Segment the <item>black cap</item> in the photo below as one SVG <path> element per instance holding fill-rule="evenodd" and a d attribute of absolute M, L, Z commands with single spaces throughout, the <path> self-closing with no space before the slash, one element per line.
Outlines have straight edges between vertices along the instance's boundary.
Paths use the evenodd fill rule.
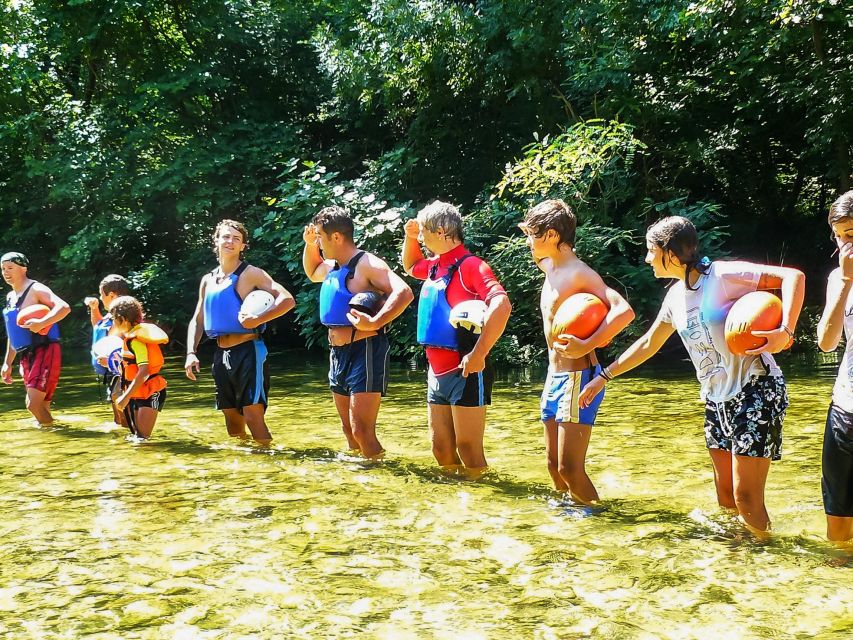
<path fill-rule="evenodd" d="M 20 266 L 24 267 L 28 267 L 28 261 L 26 257 L 23 253 L 17 252 L 7 252 L 0 257 L 0 263 L 5 262 L 11 262 Z"/>

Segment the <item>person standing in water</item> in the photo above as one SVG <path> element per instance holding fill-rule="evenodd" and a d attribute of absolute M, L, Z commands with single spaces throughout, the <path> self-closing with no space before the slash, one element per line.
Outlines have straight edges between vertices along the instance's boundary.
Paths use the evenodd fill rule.
<path fill-rule="evenodd" d="M 247 426 L 254 441 L 265 445 L 271 443 L 272 437 L 265 421 L 265 412 L 268 404 L 269 374 L 266 362 L 267 350 L 261 335 L 264 324 L 290 311 L 296 303 L 289 292 L 260 268 L 250 265 L 242 259 L 248 247 L 248 231 L 242 223 L 226 219 L 218 223 L 213 235 L 214 251 L 218 261 L 218 267 L 202 278 L 196 310 L 189 324 L 185 368 L 188 379 L 195 380 L 200 365 L 196 352 L 203 331 L 217 342 L 212 370 L 216 389 L 216 408 L 224 413 L 228 435 L 248 440 Z M 274 305 L 258 316 L 251 316 L 240 310 L 242 301 L 253 290 L 266 291 L 274 297 Z"/>
<path fill-rule="evenodd" d="M 61 359 L 60 337 L 58 322 L 67 316 L 70 311 L 69 305 L 44 284 L 28 277 L 28 259 L 20 252 L 9 252 L 0 257 L 0 264 L 4 281 L 11 286 L 3 313 L 7 339 L 7 347 L 0 377 L 5 384 L 12 384 L 12 366 L 17 354 L 21 353 L 20 370 L 26 390 L 26 408 L 41 425 L 52 424 L 51 403 L 60 377 Z M 22 328 L 17 322 L 20 310 L 34 304 L 45 305 L 50 310 L 41 319 L 29 319 Z M 49 328 L 45 336 L 39 333 Z"/>
<path fill-rule="evenodd" d="M 318 212 L 304 230 L 303 268 L 311 282 L 321 282 L 320 297 L 320 320 L 327 327 L 330 350 L 329 382 L 334 401 L 349 448 L 367 458 L 378 458 L 385 452 L 376 435 L 376 425 L 381 399 L 387 392 L 390 345 L 386 333 L 386 326 L 401 314 L 414 298 L 410 287 L 380 258 L 358 248 L 354 241 L 354 225 L 349 213 L 341 207 L 331 205 Z"/>
<path fill-rule="evenodd" d="M 846 344 L 832 394 L 832 400 L 827 414 L 822 451 L 822 494 L 827 523 L 827 537 L 830 541 L 849 544 L 853 539 L 853 294 L 853 191 L 848 191 L 836 200 L 830 208 L 828 220 L 837 249 L 839 266 L 828 277 L 825 306 L 817 330 L 818 345 L 822 351 L 828 352 L 837 349 L 843 332 Z"/>
<path fill-rule="evenodd" d="M 109 335 L 113 325 L 113 319 L 109 311 L 110 305 L 118 297 L 131 295 L 129 283 L 123 276 L 116 274 L 111 274 L 104 277 L 101 281 L 98 288 L 99 298 L 92 296 L 86 297 L 84 301 L 89 310 L 93 346 L 100 340 Z M 91 362 L 99 382 L 103 399 L 110 402 L 112 388 L 116 377 L 109 369 L 98 362 L 96 357 L 93 353 Z M 124 424 L 122 415 L 113 407 L 115 424 Z M 100 304 L 104 306 L 105 315 L 101 313 Z"/>
<path fill-rule="evenodd" d="M 490 403 L 494 376 L 488 355 L 506 327 L 512 308 L 507 294 L 486 262 L 470 254 L 464 245 L 462 219 L 455 206 L 437 200 L 422 209 L 416 219 L 406 222 L 402 261 L 407 274 L 423 281 L 418 308 L 418 342 L 424 345 L 429 366 L 427 399 L 429 425 L 433 455 L 446 471 L 459 472 L 474 480 L 488 469 L 483 444 L 487 407 Z M 482 300 L 487 306 L 481 333 L 477 336 L 453 330 L 449 323 L 451 307 L 468 300 Z M 435 257 L 426 258 L 421 250 L 420 241 Z"/>
<path fill-rule="evenodd" d="M 646 233 L 647 252 L 645 260 L 651 267 L 656 278 L 674 279 L 657 317 L 647 332 L 585 386 L 579 399 L 582 407 L 590 406 L 607 382 L 643 363 L 658 351 L 676 330 L 691 357 L 700 385 L 700 395 L 705 404 L 705 437 L 712 463 L 718 503 L 724 508 L 737 511 L 742 522 L 756 535 L 765 536 L 770 529 L 770 519 L 765 506 L 765 485 L 771 461 L 781 459 L 782 427 L 788 400 L 784 378 L 772 355 L 790 346 L 803 301 L 805 276 L 797 269 L 733 261 L 711 261 L 700 256 L 697 230 L 690 221 L 680 216 L 670 216 L 652 225 Z M 765 344 L 742 355 L 732 354 L 725 341 L 724 326 L 727 313 L 737 299 L 752 291 L 781 289 L 783 314 L 781 327 L 767 331 L 753 331 L 753 335 L 766 338 Z"/>
<path fill-rule="evenodd" d="M 582 409 L 578 403 L 580 389 L 601 371 L 594 347 L 607 343 L 633 320 L 635 315 L 631 307 L 620 294 L 605 284 L 600 275 L 576 256 L 574 249 L 577 219 L 571 208 L 561 200 L 547 200 L 530 209 L 519 226 L 525 234 L 534 261 L 545 276 L 540 298 L 540 304 L 549 359 L 548 373 L 541 401 L 541 418 L 544 425 L 547 466 L 557 491 L 569 492 L 574 501 L 589 505 L 599 501 L 598 492 L 586 472 L 585 461 L 592 430 L 604 393 L 603 388 L 589 405 Z M 552 334 L 552 323 L 559 307 L 567 298 L 578 293 L 591 293 L 607 304 L 609 311 L 595 332 L 585 339 L 562 334 L 557 341 Z"/>

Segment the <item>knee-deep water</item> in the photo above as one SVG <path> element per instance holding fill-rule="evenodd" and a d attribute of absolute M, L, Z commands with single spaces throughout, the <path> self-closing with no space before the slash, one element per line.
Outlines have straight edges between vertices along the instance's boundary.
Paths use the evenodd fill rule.
<path fill-rule="evenodd" d="M 65 366 L 54 406 L 57 426 L 37 429 L 24 409 L 21 382 L 0 389 L 0 631 L 7 638 L 761 638 L 853 638 L 853 561 L 825 541 L 820 491 L 820 447 L 835 366 L 786 367 L 791 403 L 784 431 L 783 460 L 772 465 L 766 494 L 775 534 L 759 543 L 716 507 L 710 464 L 704 443 L 698 385 L 688 372 L 621 378 L 610 385 L 590 445 L 587 468 L 604 501 L 596 510 L 569 506 L 550 490 L 538 413 L 541 378 L 510 377 L 497 381 L 485 437 L 491 473 L 478 483 L 448 478 L 438 472 L 431 455 L 426 424 L 425 373 L 396 367 L 377 427 L 388 458 L 376 464 L 349 457 L 325 379 L 325 361 L 288 353 L 274 358 L 269 424 L 275 439 L 269 451 L 228 439 L 220 412 L 213 410 L 213 387 L 207 371 L 195 386 L 184 378 L 179 361 L 168 362 L 169 398 L 149 443 L 132 443 L 112 421 L 86 365 Z"/>

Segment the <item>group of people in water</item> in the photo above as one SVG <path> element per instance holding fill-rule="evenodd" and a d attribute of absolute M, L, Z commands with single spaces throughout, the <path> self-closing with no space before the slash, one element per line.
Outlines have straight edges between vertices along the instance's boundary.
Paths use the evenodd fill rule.
<path fill-rule="evenodd" d="M 575 254 L 576 216 L 562 200 L 547 200 L 529 209 L 519 226 L 545 281 L 539 299 L 550 364 L 540 404 L 548 471 L 556 489 L 587 505 L 600 500 L 584 461 L 607 383 L 651 358 L 676 330 L 694 364 L 705 409 L 704 433 L 713 468 L 718 503 L 759 536 L 771 530 L 763 493 L 771 461 L 781 459 L 783 423 L 788 402 L 785 380 L 772 355 L 791 346 L 803 302 L 805 278 L 797 269 L 738 261 L 712 261 L 702 256 L 695 226 L 682 216 L 665 217 L 647 229 L 645 260 L 657 278 L 674 280 L 650 329 L 604 368 L 595 353 L 635 319 L 630 303 Z M 429 432 L 435 461 L 449 472 L 476 479 L 487 469 L 483 440 L 494 377 L 488 354 L 504 331 L 513 308 L 506 292 L 487 263 L 465 249 L 461 215 L 453 205 L 435 200 L 405 224 L 401 263 L 408 276 L 420 280 L 417 333 L 429 363 L 427 397 Z M 386 328 L 415 299 L 409 284 L 382 259 L 356 246 L 352 219 L 345 209 L 332 205 L 319 211 L 305 228 L 302 262 L 306 277 L 320 285 L 320 322 L 327 327 L 330 348 L 329 385 L 349 448 L 372 460 L 385 454 L 376 431 L 377 416 L 388 385 L 389 341 Z M 216 341 L 212 367 L 217 409 L 223 412 L 229 435 L 268 444 L 273 439 L 265 420 L 270 386 L 263 326 L 293 309 L 294 297 L 265 271 L 244 261 L 250 234 L 241 222 L 223 219 L 212 234 L 218 266 L 202 278 L 195 312 L 189 321 L 185 373 L 193 381 L 201 370 L 196 351 L 203 333 Z M 828 277 L 826 303 L 818 328 L 818 343 L 824 351 L 836 350 L 843 333 L 847 341 L 826 421 L 822 458 L 822 488 L 829 540 L 849 543 L 853 538 L 853 199 L 851 190 L 832 203 L 828 219 L 838 251 L 838 266 Z M 100 282 L 99 298 L 87 298 L 95 342 L 114 334 L 122 346 L 111 356 L 98 355 L 92 362 L 113 405 L 115 420 L 143 439 L 150 436 L 167 397 L 160 346 L 168 337 L 146 318 L 124 277 L 110 274 Z M 11 385 L 13 362 L 19 353 L 28 411 L 43 425 L 52 422 L 50 410 L 61 364 L 58 324 L 71 307 L 44 284 L 28 278 L 28 259 L 17 251 L 1 257 L 3 279 L 11 287 L 3 313 L 8 339 L 1 380 Z M 780 291 L 783 317 L 779 328 L 752 332 L 765 343 L 741 356 L 730 351 L 723 334 L 727 312 L 738 298 L 757 290 Z M 551 331 L 556 312 L 564 301 L 576 293 L 594 294 L 608 309 L 599 326 L 587 338 Z M 451 324 L 454 308 L 473 300 L 482 301 L 483 317 L 473 322 Z M 247 311 L 242 303 L 252 290 L 270 293 L 273 302 L 262 312 Z M 18 322 L 18 313 L 32 305 L 45 305 L 44 314 Z"/>

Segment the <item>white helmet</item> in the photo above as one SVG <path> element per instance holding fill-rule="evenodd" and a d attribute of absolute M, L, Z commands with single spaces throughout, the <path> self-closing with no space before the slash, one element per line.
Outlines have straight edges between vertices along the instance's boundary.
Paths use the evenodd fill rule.
<path fill-rule="evenodd" d="M 273 306 L 275 302 L 274 297 L 268 292 L 261 290 L 252 290 L 243 301 L 241 306 L 241 310 L 249 315 L 258 317 Z"/>
<path fill-rule="evenodd" d="M 487 308 L 486 303 L 480 300 L 468 300 L 460 303 L 453 307 L 450 312 L 449 321 L 452 327 L 468 329 L 477 335 L 481 332 L 484 321 Z"/>

